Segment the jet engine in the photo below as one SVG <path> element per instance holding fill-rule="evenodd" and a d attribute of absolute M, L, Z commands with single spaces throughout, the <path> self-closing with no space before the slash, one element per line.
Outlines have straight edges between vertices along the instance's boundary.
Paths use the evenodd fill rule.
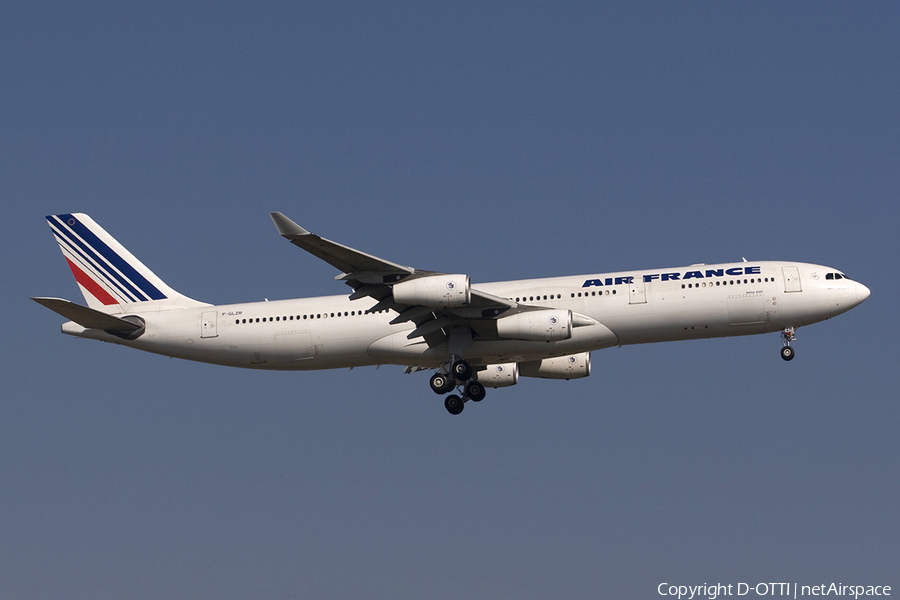
<path fill-rule="evenodd" d="M 460 274 L 439 274 L 415 278 L 397 283 L 393 285 L 394 302 L 415 306 L 419 305 L 437 309 L 453 308 L 463 306 L 469 303 L 471 296 L 469 276 Z"/>
<path fill-rule="evenodd" d="M 495 388 L 506 387 L 514 385 L 518 382 L 519 369 L 517 363 L 508 363 L 506 364 L 496 364 L 488 365 L 482 370 L 476 372 L 476 380 L 486 387 Z"/>
<path fill-rule="evenodd" d="M 523 312 L 500 318 L 496 320 L 498 337 L 502 338 L 529 341 L 543 341 L 548 342 L 564 340 L 571 338 L 573 325 L 573 313 L 569 310 L 548 309 Z"/>
<path fill-rule="evenodd" d="M 590 376 L 591 365 L 590 352 L 576 354 L 534 361 L 523 362 L 519 363 L 519 372 L 520 376 L 552 379 L 576 379 Z"/>

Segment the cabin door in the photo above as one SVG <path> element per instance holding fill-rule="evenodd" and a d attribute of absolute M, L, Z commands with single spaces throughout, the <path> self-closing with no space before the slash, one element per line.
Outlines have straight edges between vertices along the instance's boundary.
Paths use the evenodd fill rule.
<path fill-rule="evenodd" d="M 645 288 L 646 284 L 641 277 L 641 280 L 629 284 L 629 304 L 639 304 L 646 303 L 646 297 Z"/>
<path fill-rule="evenodd" d="M 783 272 L 785 292 L 801 292 L 802 290 L 799 271 L 798 267 L 782 267 Z"/>
<path fill-rule="evenodd" d="M 212 338 L 217 337 L 217 311 L 208 311 L 202 313 L 201 320 L 201 338 Z"/>

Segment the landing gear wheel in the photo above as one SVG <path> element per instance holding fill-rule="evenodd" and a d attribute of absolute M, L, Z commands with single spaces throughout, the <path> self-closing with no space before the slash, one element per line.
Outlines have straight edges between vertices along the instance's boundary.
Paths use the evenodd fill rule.
<path fill-rule="evenodd" d="M 472 374 L 472 370 L 469 364 L 463 360 L 458 360 L 451 365 L 451 372 L 456 379 L 463 381 L 468 380 Z"/>
<path fill-rule="evenodd" d="M 476 402 L 483 400 L 486 394 L 486 391 L 483 385 L 477 381 L 473 381 L 466 384 L 465 389 L 465 393 L 468 398 Z"/>
<path fill-rule="evenodd" d="M 437 394 L 442 395 L 451 391 L 454 386 L 454 380 L 449 376 L 442 373 L 435 373 L 431 378 L 430 383 L 431 389 Z"/>
<path fill-rule="evenodd" d="M 453 415 L 457 415 L 462 412 L 464 407 L 464 403 L 462 399 L 458 396 L 454 395 L 450 395 L 444 400 L 445 407 L 449 413 Z"/>
<path fill-rule="evenodd" d="M 785 346 L 781 349 L 780 353 L 783 360 L 788 361 L 793 360 L 795 353 L 792 347 L 789 346 Z"/>

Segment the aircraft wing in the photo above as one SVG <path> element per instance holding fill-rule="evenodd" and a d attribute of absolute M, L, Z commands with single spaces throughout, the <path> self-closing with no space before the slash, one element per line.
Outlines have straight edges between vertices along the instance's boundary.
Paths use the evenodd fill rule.
<path fill-rule="evenodd" d="M 395 301 L 392 286 L 403 281 L 446 274 L 415 269 L 388 261 L 323 238 L 306 230 L 281 213 L 273 211 L 270 215 L 279 233 L 294 244 L 330 264 L 343 273 L 335 278 L 344 281 L 354 290 L 350 295 L 351 301 L 368 296 L 377 301 L 369 310 L 374 311 L 390 308 L 399 313 L 392 323 L 413 322 L 418 326 L 410 337 L 424 337 L 431 346 L 444 340 L 444 328 L 474 325 L 473 321 L 481 321 L 517 311 L 537 310 L 541 307 L 526 307 L 510 300 L 471 288 L 469 299 L 464 305 L 441 309 L 420 305 L 411 305 Z"/>
<path fill-rule="evenodd" d="M 291 241 L 295 245 L 327 262 L 345 274 L 358 273 L 368 273 L 383 277 L 403 277 L 412 274 L 415 270 L 410 267 L 402 266 L 370 255 L 323 238 L 304 229 L 280 212 L 272 212 L 270 215 L 280 235 Z"/>

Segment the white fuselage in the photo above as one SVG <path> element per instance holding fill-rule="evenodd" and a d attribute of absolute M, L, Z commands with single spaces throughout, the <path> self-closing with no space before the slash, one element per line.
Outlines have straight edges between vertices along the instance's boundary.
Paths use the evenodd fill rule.
<path fill-rule="evenodd" d="M 526 305 L 568 310 L 593 318 L 598 324 L 574 328 L 570 339 L 552 342 L 474 339 L 466 343 L 464 356 L 472 365 L 528 361 L 622 345 L 766 333 L 810 324 L 842 314 L 869 296 L 868 288 L 847 278 L 831 279 L 836 269 L 804 263 L 760 261 L 476 284 L 478 290 Z M 145 320 L 145 333 L 131 342 L 95 329 L 86 329 L 70 321 L 62 328 L 65 333 L 107 341 L 159 354 L 220 365 L 273 370 L 309 370 L 387 364 L 436 368 L 449 359 L 448 342 L 430 348 L 422 337 L 407 338 L 416 326 L 411 322 L 389 324 L 398 314 L 389 310 L 367 313 L 374 303 L 370 297 L 351 301 L 347 296 L 322 297 L 226 305 L 168 309 L 136 303 L 127 312 Z"/>

